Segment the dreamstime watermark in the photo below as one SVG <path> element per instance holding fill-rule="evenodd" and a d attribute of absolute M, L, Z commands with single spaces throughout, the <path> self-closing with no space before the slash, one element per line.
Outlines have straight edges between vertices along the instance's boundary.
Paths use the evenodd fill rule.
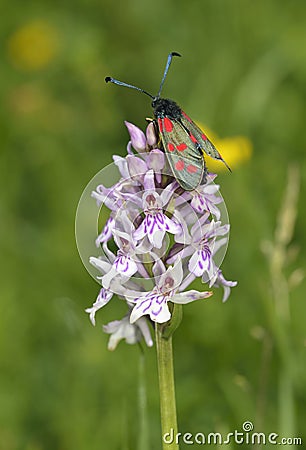
<path fill-rule="evenodd" d="M 163 435 L 163 440 L 165 444 L 170 444 L 174 443 L 178 444 L 181 442 L 188 445 L 227 445 L 235 443 L 239 445 L 247 444 L 253 445 L 257 444 L 266 445 L 302 445 L 302 438 L 298 437 L 280 437 L 279 433 L 271 432 L 272 433 L 255 432 L 253 423 L 250 421 L 245 421 L 242 425 L 242 430 L 235 430 L 224 435 L 218 432 L 203 433 L 201 432 L 192 433 L 188 432 L 183 433 L 179 432 L 175 433 L 173 429 Z"/>

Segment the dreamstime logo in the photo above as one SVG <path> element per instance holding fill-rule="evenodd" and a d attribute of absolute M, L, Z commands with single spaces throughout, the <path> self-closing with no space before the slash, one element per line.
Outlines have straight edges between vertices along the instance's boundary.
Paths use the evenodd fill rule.
<path fill-rule="evenodd" d="M 175 433 L 173 429 L 163 435 L 163 439 L 164 443 L 169 444 L 175 443 L 178 444 L 181 442 L 191 445 L 227 445 L 235 443 L 239 445 L 247 444 L 248 445 L 254 445 L 258 444 L 265 445 L 302 445 L 302 438 L 298 437 L 280 437 L 279 434 L 272 432 L 268 434 L 261 432 L 254 432 L 254 424 L 250 421 L 245 421 L 242 425 L 242 431 L 236 430 L 223 436 L 221 433 L 217 432 L 204 433 L 200 432 L 193 433 L 187 432 L 183 433 L 179 432 Z"/>
<path fill-rule="evenodd" d="M 249 432 L 253 430 L 254 428 L 254 427 L 253 423 L 249 421 L 245 421 L 242 425 L 242 429 L 246 432 Z"/>
<path fill-rule="evenodd" d="M 91 276 L 97 281 L 97 268 L 89 261 L 99 257 L 104 261 L 109 260 L 108 246 L 97 244 L 97 237 L 103 228 L 110 211 L 113 223 L 113 229 L 127 231 L 123 228 L 129 220 L 135 229 L 147 213 L 143 205 L 143 198 L 152 196 L 152 189 L 146 190 L 145 186 L 140 184 L 129 193 L 125 190 L 126 186 L 132 186 L 136 178 L 127 174 L 123 177 L 119 165 L 112 163 L 101 170 L 92 178 L 84 190 L 80 198 L 76 214 L 75 227 L 75 232 L 77 247 L 83 264 Z M 170 201 L 161 207 L 163 214 L 182 226 L 182 234 L 179 245 L 185 245 L 190 236 L 190 223 L 199 229 L 203 227 L 200 216 L 191 205 L 192 194 L 186 192 L 180 195 L 173 190 Z M 131 255 L 132 262 L 138 265 L 152 263 L 163 258 L 168 254 L 171 243 L 171 237 L 166 233 L 162 240 L 162 247 L 145 253 L 135 252 Z M 221 227 L 228 223 L 228 216 L 226 207 L 218 186 L 214 184 L 213 178 L 208 177 L 208 199 L 211 194 L 209 189 L 213 192 L 214 200 L 218 206 L 219 222 Z M 215 233 L 212 250 L 217 249 L 214 255 L 215 270 L 218 270 L 225 256 L 228 240 L 228 235 Z M 135 285 L 144 286 L 144 278 L 137 272 L 129 278 Z M 163 198 L 165 189 L 154 187 L 154 198 Z M 156 285 L 156 276 L 145 278 L 145 283 Z M 112 286 L 112 293 L 122 294 L 122 285 L 118 291 Z M 103 195 L 99 196 L 99 186 L 103 186 Z M 146 173 L 139 173 L 138 178 L 145 177 Z M 114 199 L 114 192 L 117 196 L 117 205 Z M 169 173 L 160 174 L 161 177 L 165 175 L 169 177 Z M 175 266 L 178 262 L 179 258 L 173 261 Z M 202 280 L 208 282 L 209 278 Z M 122 219 L 127 216 L 128 220 Z"/>

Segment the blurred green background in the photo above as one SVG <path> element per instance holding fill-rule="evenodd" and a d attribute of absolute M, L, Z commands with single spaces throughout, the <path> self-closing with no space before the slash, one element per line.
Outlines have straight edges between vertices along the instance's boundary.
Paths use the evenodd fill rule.
<path fill-rule="evenodd" d="M 247 162 L 233 167 L 233 174 L 221 173 L 218 178 L 228 209 L 232 228 L 230 244 L 223 266 L 225 277 L 239 281 L 227 304 L 222 304 L 219 289 L 210 300 L 185 306 L 183 322 L 174 338 L 176 382 L 180 432 L 238 431 L 245 420 L 253 421 L 256 431 L 274 432 L 286 437 L 304 436 L 306 419 L 306 380 L 305 283 L 300 269 L 305 267 L 306 219 L 304 204 L 305 191 L 306 103 L 306 2 L 201 0 L 193 1 L 169 0 L 112 2 L 91 0 L 66 3 L 30 0 L 25 4 L 10 2 L 1 10 L 1 32 L 3 48 L 0 73 L 1 107 L 1 271 L 0 450 L 61 450 L 136 449 L 141 419 L 138 411 L 139 365 L 140 348 L 120 343 L 114 354 L 107 350 L 108 336 L 101 331 L 102 324 L 122 317 L 125 313 L 124 303 L 113 300 L 97 317 L 97 327 L 92 327 L 84 310 L 95 300 L 99 287 L 84 269 L 77 253 L 74 236 L 74 219 L 79 198 L 88 181 L 117 154 L 124 156 L 128 135 L 122 121 L 127 120 L 145 128 L 145 117 L 152 116 L 149 99 L 132 91 L 104 84 L 104 76 L 111 75 L 156 93 L 168 51 L 179 51 L 184 57 L 174 61 L 163 94 L 174 99 L 195 119 L 205 124 L 221 137 L 244 136 L 253 143 L 253 155 Z M 285 259 L 285 267 L 279 269 L 261 250 L 271 248 L 287 183 L 287 169 L 295 163 L 298 169 L 293 173 L 292 184 L 302 177 L 295 228 Z M 160 449 L 159 405 L 155 353 L 154 348 L 144 350 L 148 403 L 149 449 Z"/>

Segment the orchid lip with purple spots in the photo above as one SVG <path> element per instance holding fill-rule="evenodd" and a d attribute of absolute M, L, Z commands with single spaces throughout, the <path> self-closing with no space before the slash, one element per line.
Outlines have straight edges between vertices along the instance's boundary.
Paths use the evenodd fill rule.
<path fill-rule="evenodd" d="M 162 323 L 167 322 L 171 317 L 168 305 L 169 300 L 174 303 L 185 304 L 200 299 L 209 298 L 212 294 L 212 292 L 208 291 L 199 292 L 194 290 L 181 293 L 177 292 L 183 277 L 183 270 L 181 260 L 175 265 L 167 268 L 163 267 L 164 272 L 157 279 L 157 283 L 155 287 L 152 291 L 141 293 L 140 297 L 128 297 L 129 301 L 135 303 L 135 306 L 131 314 L 131 324 L 144 315 L 148 315 L 153 322 Z"/>
<path fill-rule="evenodd" d="M 151 170 L 145 175 L 144 182 L 144 186 L 148 189 L 144 191 L 142 199 L 142 204 L 145 217 L 143 221 L 133 235 L 136 241 L 142 240 L 146 235 L 152 245 L 157 248 L 161 248 L 164 237 L 166 232 L 173 234 L 181 233 L 181 226 L 174 218 L 170 218 L 165 214 L 164 209 L 168 202 L 171 196 L 171 189 L 166 189 L 159 193 L 155 190 L 154 175 L 153 169 Z"/>

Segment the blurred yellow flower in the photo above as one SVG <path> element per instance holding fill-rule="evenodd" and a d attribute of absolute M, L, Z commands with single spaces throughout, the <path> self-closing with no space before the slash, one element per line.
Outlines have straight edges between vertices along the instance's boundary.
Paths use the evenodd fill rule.
<path fill-rule="evenodd" d="M 8 54 L 13 64 L 20 69 L 28 71 L 33 71 L 45 68 L 54 57 L 58 49 L 58 35 L 57 30 L 46 22 L 41 20 L 37 20 L 24 25 L 11 35 L 8 41 Z"/>
<path fill-rule="evenodd" d="M 236 136 L 224 138 L 219 138 L 216 134 L 206 127 L 201 124 L 198 124 L 208 137 L 211 140 L 231 169 L 234 169 L 238 166 L 251 158 L 253 147 L 251 141 L 247 137 L 241 136 Z M 226 166 L 220 161 L 214 159 L 210 157 L 205 154 L 205 159 L 207 164 L 208 170 L 215 173 L 221 172 L 227 170 Z"/>

